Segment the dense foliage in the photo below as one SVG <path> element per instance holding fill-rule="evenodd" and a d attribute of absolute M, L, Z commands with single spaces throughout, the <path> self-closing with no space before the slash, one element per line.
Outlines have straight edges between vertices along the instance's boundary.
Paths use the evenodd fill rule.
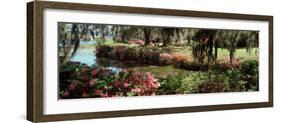
<path fill-rule="evenodd" d="M 254 53 L 258 54 L 258 43 L 259 33 L 255 31 L 229 30 L 217 29 L 199 29 L 168 27 L 134 26 L 119 25 L 58 23 L 58 44 L 59 66 L 59 96 L 64 99 L 73 98 L 109 97 L 146 96 L 159 95 L 180 94 L 203 93 L 231 92 L 255 91 L 259 90 L 259 63 L 256 58 L 251 59 L 244 55 L 243 59 L 237 56 L 237 52 L 241 49 L 250 54 L 253 48 L 257 49 Z M 71 61 L 80 47 L 86 47 L 93 51 L 97 58 L 93 66 Z M 170 71 L 157 71 L 162 74 L 166 72 L 167 74 L 160 76 L 156 73 L 132 69 L 128 70 L 129 64 L 135 64 L 134 68 L 138 69 L 139 66 L 144 66 L 150 69 L 154 67 L 161 68 L 169 67 L 176 71 L 181 72 L 169 73 Z M 128 63 L 126 67 L 121 67 L 120 71 L 111 70 L 111 62 L 104 62 L 108 60 L 120 63 Z M 94 41 L 94 44 L 80 46 L 81 41 Z M 223 57 L 219 54 L 219 50 L 224 50 L 226 51 Z M 97 61 L 97 59 L 102 59 L 105 61 Z"/>
<path fill-rule="evenodd" d="M 112 97 L 135 96 L 145 96 L 160 95 L 179 94 L 202 93 L 229 92 L 254 91 L 259 89 L 254 85 L 258 83 L 258 76 L 255 71 L 258 69 L 257 62 L 249 60 L 241 63 L 240 69 L 234 69 L 225 71 L 215 68 L 206 72 L 195 72 L 197 71 L 186 73 L 179 73 L 175 75 L 170 75 L 164 78 L 155 78 L 153 74 L 147 72 L 143 73 L 135 71 L 130 71 L 124 70 L 120 72 L 115 72 L 111 70 L 100 67 L 90 67 L 83 64 L 71 62 L 63 66 L 60 72 L 60 98 L 77 98 L 100 97 Z"/>

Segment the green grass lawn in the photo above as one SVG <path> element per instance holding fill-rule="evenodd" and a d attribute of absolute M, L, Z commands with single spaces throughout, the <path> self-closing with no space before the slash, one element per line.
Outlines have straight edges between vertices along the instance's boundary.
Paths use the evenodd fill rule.
<path fill-rule="evenodd" d="M 259 49 L 257 48 L 253 48 L 250 53 L 246 51 L 246 48 L 239 48 L 241 49 L 237 49 L 236 52 L 236 58 L 238 58 L 243 61 L 244 60 L 250 59 L 253 60 L 258 60 L 259 53 Z M 229 51 L 226 49 L 221 49 L 221 47 L 218 51 L 218 53 L 219 57 L 228 58 L 229 56 Z"/>
<path fill-rule="evenodd" d="M 131 44 L 120 42 L 115 42 L 112 40 L 107 40 L 103 43 L 102 44 L 104 45 L 115 46 L 119 45 L 117 46 L 131 46 L 129 47 L 139 46 L 136 44 Z M 84 44 L 79 46 L 81 48 L 95 48 L 97 44 L 89 44 L 91 45 L 87 44 Z"/>
<path fill-rule="evenodd" d="M 246 50 L 246 48 L 241 48 L 236 50 L 235 57 L 238 58 L 243 61 L 248 59 L 249 61 L 249 59 L 254 60 L 258 60 L 259 53 L 259 49 L 257 48 L 253 48 L 249 54 Z M 192 56 L 192 48 L 189 46 L 175 47 L 177 46 L 169 46 L 172 50 L 171 54 L 172 53 L 175 54 L 179 54 L 188 55 Z M 229 57 L 229 51 L 226 49 L 219 48 L 218 51 L 218 60 L 222 60 L 226 58 L 228 59 Z"/>

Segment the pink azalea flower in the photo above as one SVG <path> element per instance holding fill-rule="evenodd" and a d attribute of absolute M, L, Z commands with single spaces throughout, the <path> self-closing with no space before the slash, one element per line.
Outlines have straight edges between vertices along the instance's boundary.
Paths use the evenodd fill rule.
<path fill-rule="evenodd" d="M 155 88 L 159 88 L 161 86 L 159 82 L 156 82 L 154 86 Z"/>
<path fill-rule="evenodd" d="M 139 88 L 135 88 L 131 90 L 131 92 L 138 93 L 142 92 L 141 91 L 141 89 Z"/>
<path fill-rule="evenodd" d="M 147 73 L 147 77 L 146 82 L 147 87 L 149 88 L 153 87 L 154 83 L 153 84 L 154 80 L 154 77 L 149 73 Z"/>
<path fill-rule="evenodd" d="M 73 82 L 75 85 L 79 83 L 79 81 L 78 80 L 74 80 Z"/>
<path fill-rule="evenodd" d="M 97 91 L 96 89 L 96 94 L 99 95 L 103 92 L 102 91 L 98 89 Z"/>
<path fill-rule="evenodd" d="M 94 86 L 95 82 L 95 80 L 93 79 L 89 81 L 89 86 L 92 87 Z"/>
<path fill-rule="evenodd" d="M 127 88 L 128 88 L 129 84 L 126 82 L 125 84 L 124 82 L 124 87 Z"/>
<path fill-rule="evenodd" d="M 102 97 L 108 97 L 108 92 L 104 92 L 106 93 L 102 94 Z"/>
<path fill-rule="evenodd" d="M 69 97 L 70 94 L 69 91 L 65 91 L 63 95 L 66 97 Z"/>
<path fill-rule="evenodd" d="M 125 68 L 121 71 L 126 72 L 127 72 L 129 71 Z"/>
<path fill-rule="evenodd" d="M 87 97 L 88 96 L 85 90 L 84 92 L 83 90 L 82 97 Z"/>

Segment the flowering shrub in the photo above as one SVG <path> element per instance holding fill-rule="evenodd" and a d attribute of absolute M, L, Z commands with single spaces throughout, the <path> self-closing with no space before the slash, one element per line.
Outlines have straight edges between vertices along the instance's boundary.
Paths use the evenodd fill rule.
<path fill-rule="evenodd" d="M 119 60 L 125 60 L 125 56 L 126 48 L 125 46 L 117 46 L 113 47 L 113 49 L 111 53 L 113 58 Z"/>
<path fill-rule="evenodd" d="M 240 67 L 241 62 L 240 61 L 238 58 L 234 59 L 233 64 L 234 65 L 230 64 L 230 62 L 229 58 L 225 58 L 223 61 L 215 63 L 216 64 L 212 65 L 211 69 L 215 71 L 222 72 L 226 72 L 227 70 L 234 69 L 239 69 Z"/>
<path fill-rule="evenodd" d="M 159 48 L 147 47 L 142 47 L 144 48 L 140 48 L 139 51 L 140 57 L 139 55 L 139 60 L 141 63 L 150 64 L 158 65 L 159 61 L 160 54 L 160 50 Z"/>
<path fill-rule="evenodd" d="M 157 65 L 159 63 L 160 51 L 158 48 L 142 48 L 132 47 L 120 46 L 116 46 L 112 47 L 104 45 L 100 45 L 95 49 L 97 49 L 96 54 L 97 57 L 105 57 L 114 59 L 118 60 L 137 61 L 148 64 L 153 64 Z"/>
<path fill-rule="evenodd" d="M 193 62 L 193 60 L 192 56 L 183 55 L 181 54 L 177 54 L 161 53 L 161 52 L 160 48 L 154 47 L 134 47 L 120 46 L 116 46 L 112 47 L 104 45 L 98 45 L 97 48 L 96 55 L 99 57 L 105 57 L 123 61 L 123 60 L 130 61 L 136 61 L 144 64 L 159 65 L 172 65 L 178 68 L 195 71 L 206 71 L 210 68 L 213 70 L 223 71 L 224 72 L 228 70 L 233 68 L 235 69 L 239 69 L 241 65 L 240 59 L 236 58 L 234 59 L 232 64 L 230 64 L 230 62 L 229 58 L 225 58 L 223 61 L 215 63 L 216 64 L 211 65 L 211 67 L 207 64 L 200 64 L 196 62 Z"/>
<path fill-rule="evenodd" d="M 223 70 L 227 70 L 232 68 L 232 67 L 237 69 L 238 68 L 239 68 L 241 63 L 239 58 L 235 58 L 232 62 L 232 66 L 230 63 L 230 59 L 229 58 L 225 58 L 221 64 Z"/>
<path fill-rule="evenodd" d="M 98 45 L 96 48 L 96 56 L 99 57 L 112 57 L 111 53 L 113 49 L 113 47 L 106 45 Z"/>
<path fill-rule="evenodd" d="M 192 62 L 188 61 L 184 61 L 186 62 L 183 62 L 181 68 L 192 71 L 207 71 L 208 69 L 208 64 L 200 64 L 196 62 L 190 61 Z"/>
<path fill-rule="evenodd" d="M 166 53 L 162 53 L 161 55 L 160 53 L 159 64 L 162 65 L 168 65 L 172 63 L 173 62 L 173 58 L 175 58 L 170 54 Z"/>
<path fill-rule="evenodd" d="M 115 96 L 148 96 L 155 95 L 157 90 L 160 86 L 160 84 L 158 80 L 154 78 L 154 77 L 152 74 L 148 73 L 145 74 L 141 73 L 136 73 L 131 72 L 127 73 L 120 73 L 119 75 L 119 79 L 117 79 L 115 80 L 113 85 L 115 89 L 119 90 L 118 91 Z"/>
<path fill-rule="evenodd" d="M 135 44 L 144 45 L 146 43 L 142 40 L 136 39 L 138 40 L 129 40 L 128 43 L 131 44 Z"/>
<path fill-rule="evenodd" d="M 176 54 L 171 55 L 173 56 L 173 65 L 178 68 L 182 68 L 183 65 L 188 62 L 192 60 L 192 57 L 184 55 Z"/>
<path fill-rule="evenodd" d="M 99 97 L 103 97 L 126 96 L 146 96 L 155 95 L 157 90 L 160 86 L 160 82 L 156 79 L 155 79 L 153 75 L 149 73 L 138 73 L 130 71 L 123 71 L 117 74 L 110 70 L 103 68 L 91 68 L 87 66 L 79 64 L 69 64 L 65 67 L 62 67 L 62 71 L 60 73 L 60 98 L 76 98 Z"/>
<path fill-rule="evenodd" d="M 173 54 L 174 61 L 174 65 L 175 64 L 187 61 L 192 61 L 192 57 L 190 56 L 183 55 L 177 54 Z"/>
<path fill-rule="evenodd" d="M 125 59 L 129 61 L 137 61 L 139 58 L 139 53 L 137 49 L 135 48 L 127 48 L 124 55 L 125 55 Z"/>

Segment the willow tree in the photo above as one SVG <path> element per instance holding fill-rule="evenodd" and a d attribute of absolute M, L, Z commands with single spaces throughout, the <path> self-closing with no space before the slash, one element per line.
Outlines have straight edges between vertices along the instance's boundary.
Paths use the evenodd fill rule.
<path fill-rule="evenodd" d="M 80 31 L 78 25 L 79 24 L 70 24 L 60 23 L 58 24 L 59 30 L 58 34 L 59 50 L 59 54 L 60 64 L 62 65 L 68 62 L 75 54 L 78 49 L 80 41 L 81 36 Z"/>
<path fill-rule="evenodd" d="M 163 46 L 167 46 L 169 43 L 170 45 L 170 43 L 172 39 L 171 39 L 174 34 L 175 29 L 174 28 L 170 28 L 166 27 L 168 28 L 163 28 L 162 27 L 161 32 L 163 39 Z"/>
<path fill-rule="evenodd" d="M 194 36 L 195 41 L 193 41 L 192 47 L 192 51 L 195 62 L 197 62 L 201 64 L 203 64 L 205 58 L 207 57 L 208 61 L 207 59 L 208 64 L 212 64 L 217 59 L 218 55 L 218 48 L 224 48 L 228 50 L 229 54 L 230 64 L 234 65 L 233 64 L 233 60 L 234 62 L 238 42 L 244 42 L 245 44 L 244 48 L 245 47 L 247 52 L 250 53 L 253 48 L 258 46 L 258 32 L 254 31 L 248 31 L 228 30 L 216 30 L 200 29 L 202 30 L 198 30 Z"/>
<path fill-rule="evenodd" d="M 81 30 L 81 38 L 83 38 L 83 40 L 90 40 L 90 37 L 87 35 L 90 34 L 90 24 L 79 24 L 78 27 L 79 30 Z"/>
<path fill-rule="evenodd" d="M 234 62 L 237 46 L 238 42 L 244 42 L 245 46 L 247 52 L 250 53 L 253 48 L 254 47 L 258 46 L 258 32 L 254 31 L 247 31 L 229 30 L 222 30 L 219 35 L 218 38 L 222 44 L 223 43 L 224 44 L 226 49 L 228 49 L 229 53 L 230 64 L 234 65 L 233 64 L 233 60 Z"/>
<path fill-rule="evenodd" d="M 181 45 L 184 44 L 183 39 L 184 39 L 184 35 L 186 30 L 185 30 L 181 28 L 175 28 L 174 34 L 175 32 L 174 37 L 175 35 L 175 43 L 179 43 L 177 42 L 182 41 L 180 43 Z"/>
<path fill-rule="evenodd" d="M 254 47 L 258 47 L 259 35 L 260 34 L 256 31 L 245 31 L 243 34 L 244 37 L 247 37 L 245 38 L 246 46 L 246 50 L 248 53 L 252 53 L 251 52 Z"/>
<path fill-rule="evenodd" d="M 203 30 L 199 30 L 194 37 L 196 41 L 193 42 L 192 47 L 192 51 L 195 62 L 198 62 L 199 64 L 203 64 L 205 57 L 207 57 L 207 60 L 209 64 L 213 63 L 216 59 L 215 55 L 214 54 L 213 50 L 216 45 L 214 41 L 215 36 L 216 32 L 216 30 L 215 30 L 201 29 Z"/>
<path fill-rule="evenodd" d="M 113 25 L 111 29 L 114 34 L 113 40 L 115 41 L 119 41 L 126 42 L 132 39 L 143 39 L 143 29 L 142 31 L 141 27 L 135 26 L 125 26 Z"/>
<path fill-rule="evenodd" d="M 185 30 L 184 35 L 184 36 L 187 40 L 187 45 L 191 45 L 190 44 L 192 40 L 194 36 L 195 38 L 195 36 L 199 30 L 200 29 L 183 29 Z"/>

